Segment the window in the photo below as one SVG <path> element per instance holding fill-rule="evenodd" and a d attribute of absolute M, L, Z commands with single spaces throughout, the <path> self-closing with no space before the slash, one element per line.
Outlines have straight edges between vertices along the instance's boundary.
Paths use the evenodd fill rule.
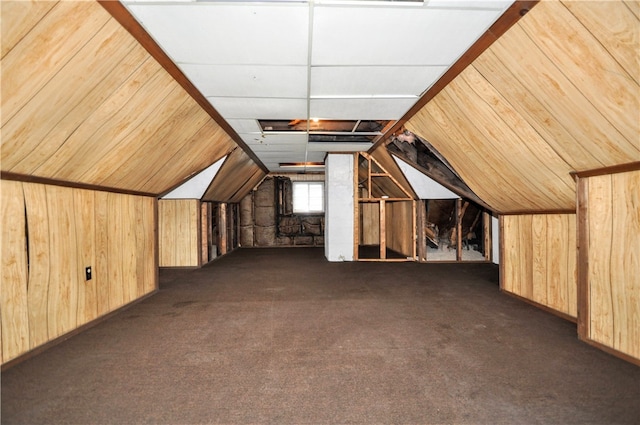
<path fill-rule="evenodd" d="M 324 212 L 324 182 L 293 182 L 293 213 L 317 213 Z"/>

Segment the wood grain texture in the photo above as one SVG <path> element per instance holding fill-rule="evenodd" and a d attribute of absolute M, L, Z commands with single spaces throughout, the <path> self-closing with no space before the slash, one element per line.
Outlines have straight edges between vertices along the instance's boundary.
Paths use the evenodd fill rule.
<path fill-rule="evenodd" d="M 581 232 L 585 231 L 588 236 L 587 247 L 588 251 L 586 273 L 580 283 L 588 295 L 588 302 L 586 316 L 588 333 L 586 338 L 636 359 L 640 359 L 640 261 L 637 254 L 640 249 L 640 171 L 628 172 L 587 178 L 586 209 L 587 217 Z"/>
<path fill-rule="evenodd" d="M 386 202 L 386 239 L 387 247 L 407 257 L 413 258 L 414 254 L 414 230 L 413 201 L 397 201 L 395 202 Z"/>
<path fill-rule="evenodd" d="M 214 162 L 238 146 L 225 130 L 209 114 L 210 105 L 202 105 L 115 19 L 97 2 L 32 1 L 28 2 L 4 2 L 2 10 L 3 51 L 2 66 L 2 171 L 84 185 L 92 185 L 133 192 L 163 193 Z"/>
<path fill-rule="evenodd" d="M 3 363 L 67 334 L 129 302 L 154 291 L 157 287 L 155 244 L 155 199 L 153 198 L 2 180 L 0 193 L 2 209 L 2 254 L 3 267 L 0 304 L 2 315 L 2 359 Z M 84 273 L 87 266 L 92 266 L 92 279 L 87 281 Z"/>
<path fill-rule="evenodd" d="M 1 192 L 2 200 L 1 204 L 2 236 L 2 284 L 0 290 L 0 313 L 2 321 L 2 361 L 6 362 L 29 349 L 29 321 L 27 285 L 28 281 L 28 274 L 27 251 L 25 233 L 26 223 L 24 199 L 21 183 L 2 181 Z"/>
<path fill-rule="evenodd" d="M 158 200 L 160 267 L 195 267 L 200 266 L 200 245 L 198 245 L 200 228 L 200 201 L 193 199 L 182 199 L 172 200 Z"/>
<path fill-rule="evenodd" d="M 575 210 L 575 188 L 568 173 L 634 162 L 640 157 L 640 119 L 640 88 L 638 84 L 638 44 L 640 24 L 634 11 L 637 4 L 615 1 L 603 2 L 541 2 L 490 47 L 406 123 L 406 128 L 428 141 L 449 161 L 471 189 L 495 211 L 502 213 Z"/>
<path fill-rule="evenodd" d="M 573 214 L 500 215 L 502 233 L 501 260 L 500 267 L 503 290 L 521 297 L 573 318 L 577 317 L 576 220 Z"/>
<path fill-rule="evenodd" d="M 229 154 L 208 188 L 202 198 L 203 201 L 224 202 L 230 202 L 233 198 L 234 202 L 238 202 L 252 190 L 253 186 L 247 188 L 246 181 L 258 176 L 256 168 L 259 168 L 243 150 L 237 148 Z M 263 174 L 260 179 L 264 176 Z"/>

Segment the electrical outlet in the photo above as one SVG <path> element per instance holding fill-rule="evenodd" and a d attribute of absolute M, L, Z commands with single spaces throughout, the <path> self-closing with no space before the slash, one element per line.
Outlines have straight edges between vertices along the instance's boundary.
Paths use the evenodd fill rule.
<path fill-rule="evenodd" d="M 90 266 L 85 268 L 85 277 L 86 281 L 88 281 L 92 279 L 92 269 Z"/>

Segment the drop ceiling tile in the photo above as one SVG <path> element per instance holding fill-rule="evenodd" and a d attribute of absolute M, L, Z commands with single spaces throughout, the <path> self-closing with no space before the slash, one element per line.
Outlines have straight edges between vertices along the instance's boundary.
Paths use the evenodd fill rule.
<path fill-rule="evenodd" d="M 227 121 L 231 126 L 237 133 L 261 133 L 261 129 L 256 119 L 228 119 Z"/>
<path fill-rule="evenodd" d="M 311 67 L 311 96 L 360 95 L 414 95 L 418 96 L 433 84 L 447 70 L 445 66 L 341 66 L 337 67 Z"/>
<path fill-rule="evenodd" d="M 207 98 L 217 111 L 226 119 L 240 118 L 249 119 L 288 119 L 306 117 L 307 111 L 306 99 L 259 98 L 214 97 Z"/>
<path fill-rule="evenodd" d="M 306 65 L 308 44 L 308 5 L 301 3 L 240 3 L 194 2 L 187 4 L 151 4 L 135 3 L 126 5 L 131 12 L 163 48 L 174 61 L 180 63 L 230 64 L 247 64 Z"/>
<path fill-rule="evenodd" d="M 183 64 L 179 67 L 205 97 L 267 97 L 304 98 L 307 94 L 307 66 L 277 66 L 255 65 L 217 65 Z"/>
<path fill-rule="evenodd" d="M 419 99 L 415 98 L 385 99 L 373 98 L 360 98 L 356 99 L 312 99 L 310 106 L 310 116 L 325 119 L 358 119 L 381 120 L 397 120 Z"/>
<path fill-rule="evenodd" d="M 429 0 L 427 7 L 432 8 L 466 9 L 491 9 L 501 11 L 501 12 L 507 9 L 513 2 L 513 0 Z"/>
<path fill-rule="evenodd" d="M 468 10 L 434 9 L 423 7 L 382 8 L 378 7 L 347 7 L 318 5 L 314 10 L 312 65 L 387 65 L 391 64 L 406 65 L 451 65 L 499 16 L 502 10 L 488 10 L 478 9 Z"/>

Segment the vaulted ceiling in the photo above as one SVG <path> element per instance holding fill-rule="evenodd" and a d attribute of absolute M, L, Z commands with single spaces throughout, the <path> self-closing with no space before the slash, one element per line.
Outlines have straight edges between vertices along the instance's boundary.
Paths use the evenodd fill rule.
<path fill-rule="evenodd" d="M 495 28 L 483 34 L 481 50 L 474 42 L 512 2 L 495 1 L 432 0 L 424 4 L 380 6 L 377 2 L 269 2 L 265 3 L 158 1 L 107 2 L 79 1 L 1 1 L 2 26 L 2 160 L 0 166 L 3 178 L 33 179 L 160 196 L 223 159 L 214 181 L 202 190 L 204 200 L 237 201 L 270 170 L 278 170 L 281 162 L 322 162 L 326 151 L 365 150 L 380 158 L 388 137 L 375 136 L 376 143 L 310 143 L 311 118 L 388 121 L 387 136 L 403 126 L 436 147 L 474 193 L 496 212 L 575 210 L 575 187 L 570 172 L 640 161 L 639 52 L 640 6 L 639 1 L 542 1 L 511 27 Z M 256 119 L 271 118 L 309 122 L 307 130 L 276 135 L 257 127 Z M 519 6 L 536 2 L 516 2 L 508 11 L 519 12 Z M 122 18 L 113 5 L 137 17 Z"/>

